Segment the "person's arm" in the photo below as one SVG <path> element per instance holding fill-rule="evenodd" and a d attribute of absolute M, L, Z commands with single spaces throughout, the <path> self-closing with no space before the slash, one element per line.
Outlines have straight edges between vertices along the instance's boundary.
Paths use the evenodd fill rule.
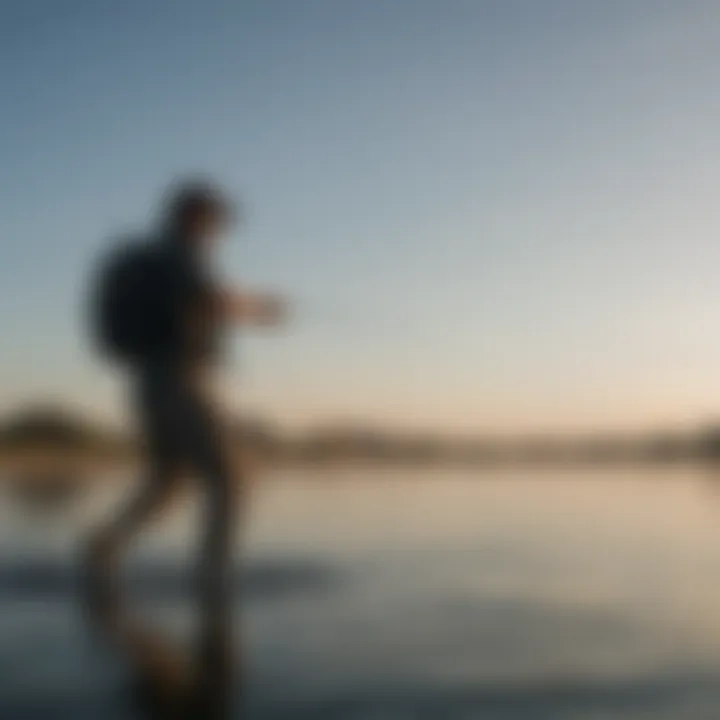
<path fill-rule="evenodd" d="M 284 318 L 286 313 L 286 304 L 279 296 L 268 293 L 245 291 L 224 288 L 218 292 L 217 298 L 221 314 L 229 321 L 237 324 L 266 326 L 279 324 Z"/>

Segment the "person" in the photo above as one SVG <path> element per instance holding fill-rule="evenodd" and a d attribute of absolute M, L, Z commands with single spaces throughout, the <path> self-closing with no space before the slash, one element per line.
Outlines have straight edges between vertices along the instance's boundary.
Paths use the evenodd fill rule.
<path fill-rule="evenodd" d="M 270 326 L 278 324 L 285 315 L 285 303 L 275 294 L 247 292 L 225 287 L 209 271 L 211 254 L 234 220 L 232 205 L 218 188 L 204 181 L 189 181 L 174 187 L 166 202 L 159 231 L 154 232 L 148 245 L 155 265 L 151 287 L 143 292 L 138 281 L 131 293 L 136 305 L 131 322 L 137 325 L 153 317 L 143 350 L 126 363 L 145 454 L 145 470 L 136 493 L 115 517 L 91 533 L 84 558 L 86 607 L 93 621 L 121 640 L 129 637 L 120 596 L 118 566 L 123 550 L 144 525 L 169 506 L 186 471 L 198 476 L 206 503 L 196 582 L 201 622 L 199 664 L 208 669 L 202 682 L 229 685 L 230 677 L 220 678 L 219 667 L 231 667 L 218 656 L 225 646 L 225 636 L 232 631 L 232 553 L 236 538 L 238 503 L 236 493 L 243 483 L 226 441 L 220 409 L 210 390 L 221 353 L 223 336 L 231 324 Z M 212 717 L 205 707 L 202 716 Z"/>

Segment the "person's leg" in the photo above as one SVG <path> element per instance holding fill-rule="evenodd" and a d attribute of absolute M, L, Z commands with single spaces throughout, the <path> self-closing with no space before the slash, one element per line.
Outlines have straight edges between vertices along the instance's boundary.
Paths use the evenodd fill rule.
<path fill-rule="evenodd" d="M 199 608 L 199 632 L 196 651 L 197 681 L 195 698 L 196 712 L 193 716 L 205 720 L 223 720 L 230 717 L 234 691 L 240 679 L 237 673 L 234 643 L 235 628 L 233 612 L 233 553 L 235 534 L 235 500 L 232 496 L 230 483 L 224 480 L 208 488 L 204 534 L 200 550 L 198 574 Z"/>
<path fill-rule="evenodd" d="M 234 552 L 236 545 L 238 525 L 239 494 L 242 481 L 235 466 L 219 420 L 215 414 L 202 403 L 197 408 L 196 458 L 197 468 L 201 476 L 205 503 L 197 572 L 197 585 L 200 621 L 197 655 L 198 670 L 196 694 L 193 705 L 197 710 L 193 717 L 213 720 L 231 716 L 232 690 L 239 678 L 235 676 L 233 606 Z"/>
<path fill-rule="evenodd" d="M 171 505 L 171 501 L 180 486 L 180 468 L 169 463 L 155 460 L 146 476 L 135 493 L 112 520 L 93 532 L 88 543 L 86 558 L 86 602 L 90 620 L 110 631 L 119 620 L 120 601 L 118 564 L 123 553 L 136 534 L 152 519 Z"/>
<path fill-rule="evenodd" d="M 200 594 L 200 608 L 202 617 L 208 622 L 225 625 L 231 618 L 233 570 L 233 554 L 237 519 L 234 480 L 229 470 L 212 474 L 208 479 L 204 490 L 205 502 L 203 535 L 201 539 L 198 575 L 198 587 Z"/>
<path fill-rule="evenodd" d="M 138 369 L 131 378 L 131 401 L 143 450 L 142 457 L 146 469 L 136 492 L 112 520 L 93 533 L 86 556 L 86 598 L 91 619 L 98 621 L 119 620 L 118 563 L 121 555 L 130 541 L 153 517 L 170 505 L 170 500 L 178 488 L 185 440 L 183 436 L 183 394 L 173 375 L 162 368 Z"/>

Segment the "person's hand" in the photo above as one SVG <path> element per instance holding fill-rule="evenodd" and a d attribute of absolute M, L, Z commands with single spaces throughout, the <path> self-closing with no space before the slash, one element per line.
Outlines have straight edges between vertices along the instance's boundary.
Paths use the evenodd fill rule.
<path fill-rule="evenodd" d="M 287 304 L 285 300 L 279 296 L 271 295 L 266 295 L 258 299 L 257 310 L 257 321 L 264 326 L 275 326 L 280 324 L 286 319 L 288 312 Z"/>
<path fill-rule="evenodd" d="M 221 310 L 228 320 L 246 326 L 271 326 L 278 325 L 287 316 L 286 303 L 279 295 L 264 293 L 254 293 L 234 291 L 224 291 L 219 296 Z"/>

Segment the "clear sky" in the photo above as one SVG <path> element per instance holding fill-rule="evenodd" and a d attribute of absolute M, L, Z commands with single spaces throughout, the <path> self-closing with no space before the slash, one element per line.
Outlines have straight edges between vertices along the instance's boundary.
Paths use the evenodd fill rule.
<path fill-rule="evenodd" d="M 199 171 L 214 175 L 248 203 L 247 223 L 222 254 L 223 271 L 246 282 L 282 287 L 296 302 L 294 324 L 280 335 L 241 339 L 228 374 L 231 399 L 292 424 L 358 417 L 392 425 L 473 431 L 656 427 L 698 421 L 720 412 L 720 4 L 715 0 L 123 0 L 5 0 L 0 5 L 0 244 L 1 408 L 45 396 L 70 400 L 108 414 L 121 409 L 117 386 L 89 357 L 77 315 L 90 258 L 115 231 L 144 225 L 163 185 L 178 172 Z"/>

